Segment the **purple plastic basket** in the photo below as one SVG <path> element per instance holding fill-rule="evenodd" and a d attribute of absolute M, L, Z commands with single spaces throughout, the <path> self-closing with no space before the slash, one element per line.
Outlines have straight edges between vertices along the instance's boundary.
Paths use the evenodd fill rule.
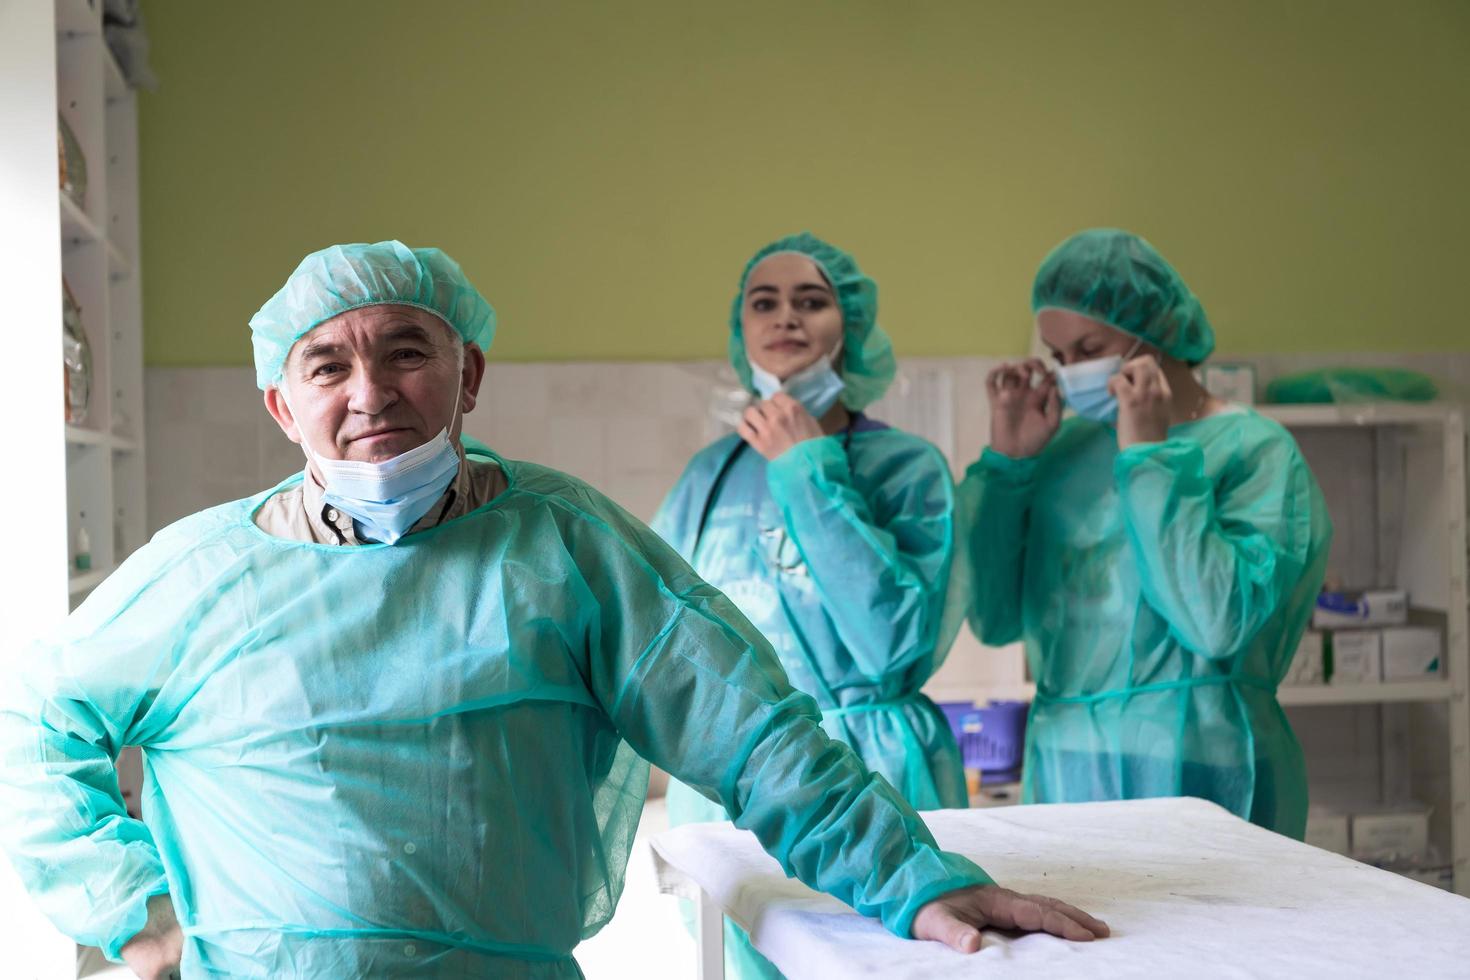
<path fill-rule="evenodd" d="M 974 711 L 977 705 L 972 701 L 946 701 L 937 702 L 937 706 L 945 716 L 956 739 L 960 739 L 962 732 L 962 723 L 964 716 Z"/>
<path fill-rule="evenodd" d="M 993 777 L 1018 775 L 1023 762 L 1026 723 L 1029 707 L 1028 701 L 991 701 L 985 706 L 963 714 L 956 729 L 965 768 L 979 770 L 983 775 Z"/>

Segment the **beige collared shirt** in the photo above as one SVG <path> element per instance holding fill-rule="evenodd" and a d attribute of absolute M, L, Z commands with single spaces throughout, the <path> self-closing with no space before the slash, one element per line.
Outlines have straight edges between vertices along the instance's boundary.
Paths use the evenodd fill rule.
<path fill-rule="evenodd" d="M 368 543 L 359 538 L 351 516 L 326 503 L 323 497 L 324 491 L 307 468 L 301 482 L 269 498 L 256 513 L 254 518 L 256 525 L 271 535 L 291 540 L 330 545 L 350 546 Z M 499 465 L 487 460 L 468 460 L 461 449 L 458 473 L 444 494 L 407 533 L 412 534 L 464 515 L 484 505 L 506 489 L 506 479 Z"/>

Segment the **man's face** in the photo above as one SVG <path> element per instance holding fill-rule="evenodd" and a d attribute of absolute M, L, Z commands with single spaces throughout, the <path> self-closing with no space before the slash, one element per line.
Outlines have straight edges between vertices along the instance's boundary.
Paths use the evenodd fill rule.
<path fill-rule="evenodd" d="M 477 346 L 463 344 L 456 333 L 436 316 L 412 306 L 375 305 L 349 311 L 322 323 L 298 340 L 288 355 L 281 387 L 266 390 L 265 403 L 289 439 L 328 459 L 381 462 L 424 444 L 446 427 L 457 441 L 462 415 L 473 409 L 484 370 L 484 356 Z"/>

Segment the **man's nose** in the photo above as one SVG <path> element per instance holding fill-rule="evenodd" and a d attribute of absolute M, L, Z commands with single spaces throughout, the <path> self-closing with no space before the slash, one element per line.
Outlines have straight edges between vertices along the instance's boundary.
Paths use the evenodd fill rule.
<path fill-rule="evenodd" d="M 355 412 L 368 415 L 379 415 L 398 400 L 397 391 L 381 373 L 370 368 L 360 370 L 351 382 L 352 386 L 349 401 L 349 409 Z"/>

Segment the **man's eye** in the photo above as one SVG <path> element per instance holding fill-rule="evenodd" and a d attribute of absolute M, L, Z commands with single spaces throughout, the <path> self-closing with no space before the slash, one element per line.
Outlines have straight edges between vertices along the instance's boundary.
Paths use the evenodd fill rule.
<path fill-rule="evenodd" d="M 395 359 L 400 360 L 422 359 L 426 356 L 420 351 L 411 349 L 404 349 L 397 351 L 394 355 Z"/>
<path fill-rule="evenodd" d="M 342 369 L 341 365 L 335 364 L 323 364 L 315 368 L 312 373 L 312 377 L 322 377 L 340 372 Z"/>

